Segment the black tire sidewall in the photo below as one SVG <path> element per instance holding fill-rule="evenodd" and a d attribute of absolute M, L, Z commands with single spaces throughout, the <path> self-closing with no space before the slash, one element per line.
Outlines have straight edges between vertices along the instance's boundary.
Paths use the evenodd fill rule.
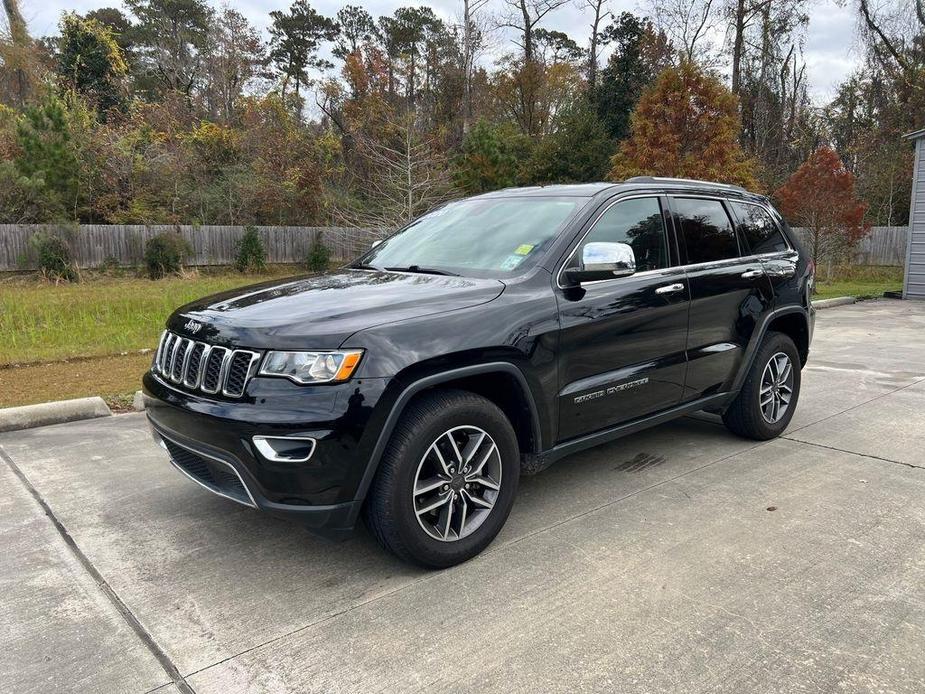
<path fill-rule="evenodd" d="M 741 395 L 747 398 L 744 405 L 753 410 L 752 419 L 764 438 L 768 439 L 775 438 L 784 432 L 789 425 L 798 404 L 801 386 L 801 361 L 795 343 L 787 336 L 780 333 L 773 333 L 768 336 L 755 358 L 746 386 Z M 761 409 L 759 398 L 762 378 L 765 369 L 772 356 L 781 351 L 790 358 L 793 370 L 793 394 L 787 410 L 781 420 L 772 424 L 767 422 Z"/>
<path fill-rule="evenodd" d="M 412 413 L 412 421 L 424 426 L 412 426 L 412 430 L 396 448 L 388 453 L 394 472 L 387 498 L 396 531 L 402 543 L 415 560 L 427 566 L 438 568 L 460 563 L 482 551 L 495 537 L 504 525 L 512 507 L 518 484 L 520 467 L 517 439 L 507 418 L 501 410 L 488 400 L 470 393 L 450 394 L 449 400 L 437 411 Z M 466 538 L 449 542 L 442 542 L 429 536 L 419 524 L 414 512 L 412 491 L 418 466 L 430 445 L 449 429 L 465 425 L 477 426 L 489 434 L 499 449 L 502 469 L 500 491 L 494 507 L 482 525 Z"/>

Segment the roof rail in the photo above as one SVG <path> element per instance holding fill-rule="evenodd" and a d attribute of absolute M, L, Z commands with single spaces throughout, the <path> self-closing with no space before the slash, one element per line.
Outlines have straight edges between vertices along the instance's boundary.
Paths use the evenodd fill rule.
<path fill-rule="evenodd" d="M 681 178 L 646 176 L 636 176 L 625 180 L 624 183 L 675 183 L 696 184 L 730 189 L 745 192 L 749 192 L 744 188 L 738 185 L 726 184 L 701 180 Z"/>

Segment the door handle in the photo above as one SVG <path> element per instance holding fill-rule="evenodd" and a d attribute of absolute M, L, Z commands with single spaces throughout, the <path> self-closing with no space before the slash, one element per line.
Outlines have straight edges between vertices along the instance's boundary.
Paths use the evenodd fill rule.
<path fill-rule="evenodd" d="M 744 279 L 756 279 L 765 275 L 764 270 L 760 269 L 752 269 L 746 271 L 742 273 L 741 277 Z"/>
<path fill-rule="evenodd" d="M 655 293 L 661 295 L 679 292 L 684 290 L 685 286 L 682 282 L 673 284 L 662 286 L 655 289 Z"/>

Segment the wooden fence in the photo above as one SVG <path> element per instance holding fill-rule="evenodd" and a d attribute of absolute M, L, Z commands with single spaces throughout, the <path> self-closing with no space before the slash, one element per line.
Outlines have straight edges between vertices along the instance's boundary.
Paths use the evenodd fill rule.
<path fill-rule="evenodd" d="M 162 232 L 180 233 L 190 244 L 194 252 L 186 263 L 191 266 L 228 265 L 234 262 L 237 243 L 244 233 L 244 226 L 86 225 L 71 227 L 51 225 L 20 225 L 0 224 L 0 271 L 35 269 L 35 259 L 31 240 L 36 234 L 53 233 L 67 239 L 77 263 L 81 268 L 95 268 L 110 262 L 126 267 L 142 263 L 145 241 Z M 385 235 L 386 231 L 371 229 L 324 227 L 273 226 L 257 228 L 266 248 L 268 263 L 303 263 L 313 243 L 319 241 L 329 249 L 333 258 L 340 260 L 352 259 L 370 247 L 373 242 Z"/>
<path fill-rule="evenodd" d="M 908 233 L 908 226 L 881 226 L 871 228 L 869 234 L 861 239 L 854 251 L 854 263 L 858 265 L 873 265 L 904 266 L 906 257 Z M 793 230 L 801 237 L 808 250 L 812 246 L 810 233 L 805 229 L 797 228 Z"/>
<path fill-rule="evenodd" d="M 229 265 L 235 260 L 237 242 L 244 233 L 244 226 L 192 226 L 84 225 L 77 227 L 63 227 L 52 225 L 18 225 L 0 224 L 0 271 L 35 269 L 34 253 L 30 253 L 31 238 L 38 233 L 55 233 L 67 238 L 79 267 L 94 268 L 111 262 L 124 267 L 141 264 L 145 242 L 156 234 L 166 232 L 179 233 L 190 242 L 194 253 L 187 263 L 192 266 Z M 333 257 L 338 260 L 347 260 L 358 256 L 386 233 L 382 230 L 335 227 L 275 227 L 257 227 L 264 243 L 269 263 L 298 263 L 304 261 L 313 242 L 319 241 L 329 248 Z M 858 245 L 854 262 L 863 265 L 903 265 L 905 261 L 908 227 L 874 227 Z M 801 236 L 809 245 L 807 231 L 795 229 Z"/>

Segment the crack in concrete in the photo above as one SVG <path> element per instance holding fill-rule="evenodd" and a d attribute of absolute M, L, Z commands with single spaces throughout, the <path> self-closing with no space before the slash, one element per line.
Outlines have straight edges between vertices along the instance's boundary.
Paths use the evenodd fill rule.
<path fill-rule="evenodd" d="M 866 453 L 862 453 L 844 449 L 833 446 L 807 441 L 790 437 L 785 435 L 779 438 L 794 442 L 813 446 L 829 450 L 845 453 L 864 458 L 881 461 L 914 469 L 925 469 L 925 466 L 921 466 L 905 462 L 882 457 Z"/>
<path fill-rule="evenodd" d="M 922 378 L 906 385 L 876 396 L 872 398 L 815 421 L 807 423 L 795 429 L 786 431 L 786 434 L 792 434 L 807 428 L 821 423 L 842 415 L 855 409 L 862 407 L 882 398 L 892 395 L 925 382 L 925 378 Z"/>
<path fill-rule="evenodd" d="M 45 514 L 68 548 L 84 569 L 91 577 L 119 614 L 158 662 L 172 682 L 182 694 L 195 694 L 194 690 L 186 681 L 168 655 L 163 651 L 150 634 L 80 548 L 67 529 L 54 513 L 49 505 L 4 449 L 0 445 L 0 460 L 3 460 Z M 162 685 L 153 691 L 167 685 Z"/>

